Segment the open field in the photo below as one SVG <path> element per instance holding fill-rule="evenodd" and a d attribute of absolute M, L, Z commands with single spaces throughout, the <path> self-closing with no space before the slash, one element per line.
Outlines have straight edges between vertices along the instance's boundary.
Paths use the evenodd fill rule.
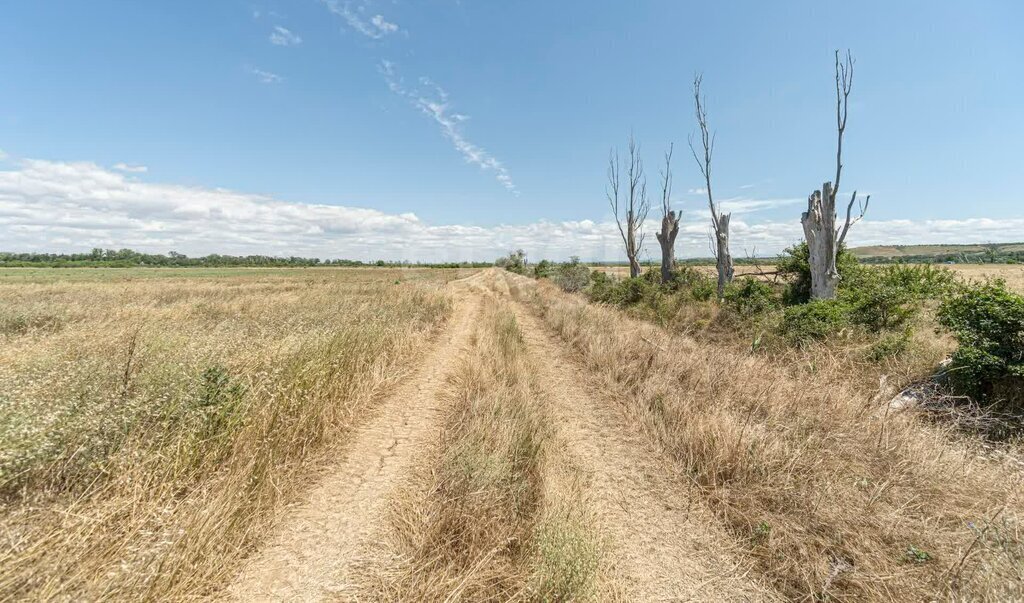
<path fill-rule="evenodd" d="M 450 313 L 450 303 L 438 286 L 451 273 L 374 270 L 212 271 L 186 272 L 141 269 L 106 271 L 5 271 L 0 279 L 0 526 L 0 599 L 146 599 L 184 598 L 217 590 L 240 558 L 259 542 L 283 505 L 291 501 L 329 451 L 338 449 L 380 396 L 408 374 L 412 362 Z"/>
<path fill-rule="evenodd" d="M 787 358 L 752 353 L 748 345 L 714 345 L 561 292 L 551 285 L 498 270 L 273 269 L 269 270 L 99 272 L 72 278 L 0 272 L 0 530 L 0 599 L 265 600 L 1013 600 L 1024 596 L 1023 473 L 1014 449 L 995 455 L 980 441 L 909 407 L 889 407 L 893 393 L 876 372 L 851 378 L 841 356 Z"/>
<path fill-rule="evenodd" d="M 975 254 L 984 252 L 989 249 L 995 252 L 1001 253 L 1024 252 L 1024 243 L 1006 243 L 989 245 L 973 244 L 951 245 L 890 245 L 868 246 L 851 248 L 851 252 L 859 258 L 897 258 L 915 256 L 945 256 L 959 254 Z"/>

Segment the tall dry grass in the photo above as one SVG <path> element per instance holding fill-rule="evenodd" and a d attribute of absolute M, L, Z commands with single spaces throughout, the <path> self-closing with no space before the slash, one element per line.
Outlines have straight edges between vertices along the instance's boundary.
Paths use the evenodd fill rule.
<path fill-rule="evenodd" d="M 1019 524 L 1022 509 L 1020 471 L 980 457 L 971 442 L 925 421 L 911 411 L 887 413 L 885 405 L 849 377 L 846 364 L 826 360 L 803 375 L 727 346 L 700 344 L 607 308 L 592 306 L 548 287 L 510 276 L 516 283 L 511 289 L 530 304 L 607 387 L 622 398 L 625 409 L 675 463 L 734 535 L 748 544 L 748 552 L 766 581 L 787 598 L 806 600 L 928 600 L 932 599 L 1007 600 L 1024 597 L 1024 557 Z"/>
<path fill-rule="evenodd" d="M 394 527 L 385 558 L 372 571 L 371 599 L 434 601 L 582 600 L 594 595 L 600 552 L 572 486 L 556 474 L 565 469 L 554 467 L 552 433 L 532 372 L 526 343 L 509 307 L 488 298 L 471 349 L 452 375 L 446 392 L 448 407 L 434 470 L 396 502 L 391 514 Z"/>
<path fill-rule="evenodd" d="M 402 285 L 352 272 L 294 272 L 275 275 L 253 274 L 213 279 L 167 278 L 127 281 L 116 279 L 0 284 L 0 533 L 0 600 L 160 600 L 192 598 L 215 591 L 232 572 L 236 562 L 261 540 L 282 504 L 291 498 L 325 450 L 339 445 L 381 392 L 401 377 L 450 309 L 449 300 L 437 287 Z"/>

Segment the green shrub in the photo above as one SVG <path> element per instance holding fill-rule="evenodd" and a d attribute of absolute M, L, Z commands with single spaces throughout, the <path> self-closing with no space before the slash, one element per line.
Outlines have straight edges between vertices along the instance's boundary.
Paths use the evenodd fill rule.
<path fill-rule="evenodd" d="M 764 282 L 747 276 L 738 283 L 734 282 L 727 287 L 724 293 L 724 304 L 742 316 L 749 317 L 765 313 L 775 309 L 781 305 L 781 301 L 772 286 Z"/>
<path fill-rule="evenodd" d="M 886 359 L 898 357 L 904 353 L 909 347 L 912 332 L 909 328 L 902 331 L 882 335 L 871 347 L 868 353 L 868 358 L 873 361 L 880 362 Z"/>
<path fill-rule="evenodd" d="M 586 265 L 581 264 L 578 257 L 574 256 L 568 262 L 560 264 L 554 269 L 552 277 L 553 282 L 566 292 L 578 292 L 584 290 L 590 284 L 591 278 L 591 271 Z"/>
<path fill-rule="evenodd" d="M 506 256 L 502 257 L 495 261 L 495 266 L 502 267 L 511 272 L 518 274 L 525 274 L 527 262 L 525 252 L 521 248 L 511 252 Z"/>
<path fill-rule="evenodd" d="M 694 300 L 699 301 L 708 301 L 714 298 L 717 292 L 717 283 L 707 276 L 698 280 L 694 280 L 690 286 L 690 293 Z"/>
<path fill-rule="evenodd" d="M 591 279 L 592 285 L 589 294 L 591 301 L 603 303 L 609 303 L 610 291 L 614 284 L 614 279 L 602 270 L 593 270 L 591 274 Z"/>
<path fill-rule="evenodd" d="M 785 309 L 780 327 L 782 334 L 793 343 L 800 344 L 815 340 L 821 340 L 838 332 L 850 324 L 850 309 L 843 301 L 836 299 L 830 300 L 814 300 L 801 305 L 791 306 Z"/>
<path fill-rule="evenodd" d="M 993 281 L 982 285 L 967 287 L 943 301 L 938 313 L 940 323 L 951 330 L 960 345 L 953 355 L 948 374 L 950 384 L 957 390 L 978 400 L 1007 400 L 1016 404 L 1024 403 L 1024 296 L 1009 292 L 1002 281 Z"/>
<path fill-rule="evenodd" d="M 553 263 L 545 259 L 537 263 L 534 267 L 534 277 L 539 279 L 550 277 L 554 267 Z"/>
<path fill-rule="evenodd" d="M 597 302 L 610 304 L 622 307 L 634 305 L 646 299 L 653 303 L 660 292 L 660 286 L 649 279 L 640 277 L 635 278 L 616 279 L 596 270 L 593 274 L 593 286 L 590 291 L 590 299 Z"/>

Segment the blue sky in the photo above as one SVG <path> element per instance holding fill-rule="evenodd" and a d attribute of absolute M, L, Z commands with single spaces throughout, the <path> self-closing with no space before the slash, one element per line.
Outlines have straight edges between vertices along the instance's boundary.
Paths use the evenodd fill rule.
<path fill-rule="evenodd" d="M 857 60 L 844 157 L 844 188 L 873 194 L 869 216 L 850 233 L 851 244 L 1023 240 L 1024 205 L 1017 181 L 1024 170 L 1022 98 L 1024 94 L 1024 6 L 1017 2 L 776 2 L 485 2 L 481 0 L 335 0 L 161 2 L 12 0 L 0 10 L 0 250 L 69 250 L 122 246 L 189 253 L 242 252 L 405 259 L 487 259 L 511 246 L 525 246 L 532 256 L 614 259 L 619 253 L 604 196 L 604 168 L 610 146 L 623 147 L 631 131 L 641 142 L 653 190 L 662 152 L 675 142 L 675 203 L 687 213 L 680 255 L 707 255 L 700 176 L 685 144 L 694 126 L 691 87 L 694 72 L 702 71 L 712 126 L 717 132 L 715 189 L 725 208 L 735 210 L 734 253 L 770 253 L 799 238 L 799 213 L 807 195 L 835 172 L 833 50 L 851 48 Z"/>

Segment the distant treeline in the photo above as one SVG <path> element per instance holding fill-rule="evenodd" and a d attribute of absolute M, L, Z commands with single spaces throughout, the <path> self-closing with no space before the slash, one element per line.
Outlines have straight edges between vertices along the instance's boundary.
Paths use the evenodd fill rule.
<path fill-rule="evenodd" d="M 18 253 L 0 252 L 0 267 L 138 267 L 142 266 L 163 267 L 302 267 L 325 266 L 351 267 L 366 266 L 393 267 L 442 267 L 449 268 L 490 266 L 490 262 L 413 263 L 379 260 L 372 262 L 345 259 L 323 260 L 318 258 L 290 257 L 280 257 L 261 255 L 236 256 L 215 254 L 198 257 L 192 257 L 172 251 L 167 254 L 146 254 L 129 249 L 105 250 L 97 248 L 88 253 L 57 254 L 47 253 Z"/>
<path fill-rule="evenodd" d="M 1003 251 L 995 253 L 985 250 L 985 251 L 969 253 L 965 252 L 912 255 L 904 255 L 893 257 L 880 256 L 858 257 L 861 263 L 875 264 L 898 263 L 919 263 L 923 264 L 932 263 L 959 264 L 1013 264 L 1024 263 L 1024 251 Z"/>

